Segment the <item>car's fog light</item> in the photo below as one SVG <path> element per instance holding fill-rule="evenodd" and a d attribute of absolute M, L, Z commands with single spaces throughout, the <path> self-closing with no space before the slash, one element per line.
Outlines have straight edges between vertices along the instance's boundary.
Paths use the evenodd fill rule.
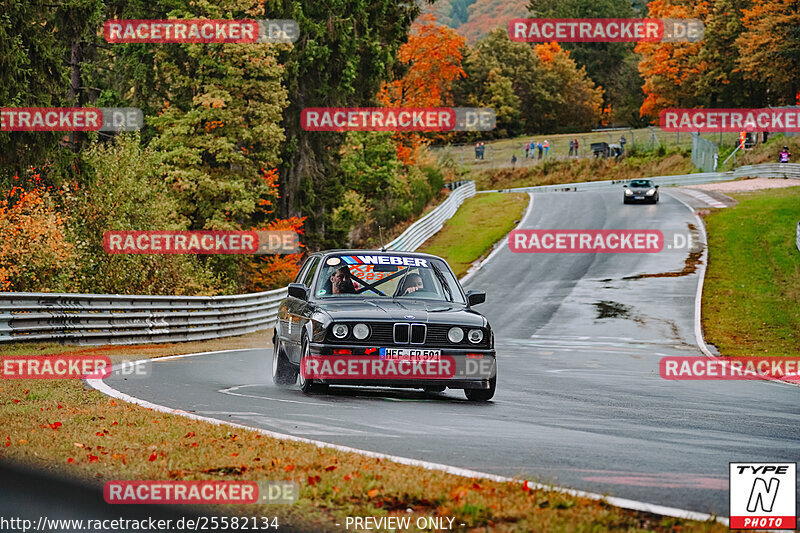
<path fill-rule="evenodd" d="M 481 330 L 477 329 L 473 329 L 469 331 L 468 336 L 469 341 L 476 344 L 482 341 L 484 336 L 483 332 Z"/>
<path fill-rule="evenodd" d="M 449 330 L 447 335 L 448 339 L 451 343 L 460 343 L 464 337 L 464 333 L 462 329 L 458 327 L 454 327 Z"/>
<path fill-rule="evenodd" d="M 370 335 L 370 329 L 366 324 L 360 323 L 353 326 L 353 334 L 357 339 L 362 340 L 366 339 Z"/>
<path fill-rule="evenodd" d="M 333 335 L 337 338 L 342 339 L 346 337 L 348 333 L 348 327 L 344 324 L 337 324 L 333 326 Z"/>

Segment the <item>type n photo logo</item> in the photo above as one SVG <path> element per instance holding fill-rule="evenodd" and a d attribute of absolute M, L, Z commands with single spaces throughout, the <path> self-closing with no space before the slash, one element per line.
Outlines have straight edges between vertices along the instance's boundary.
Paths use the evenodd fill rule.
<path fill-rule="evenodd" d="M 730 463 L 730 529 L 739 529 L 795 530 L 796 526 L 797 503 L 796 486 L 796 463 Z"/>

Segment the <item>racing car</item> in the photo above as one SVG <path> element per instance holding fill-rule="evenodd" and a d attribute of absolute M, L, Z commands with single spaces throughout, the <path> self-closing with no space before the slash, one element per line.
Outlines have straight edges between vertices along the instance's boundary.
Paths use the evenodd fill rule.
<path fill-rule="evenodd" d="M 659 185 L 655 185 L 653 181 L 648 179 L 635 179 L 624 185 L 623 203 L 626 204 L 636 202 L 643 202 L 656 204 L 659 200 Z"/>
<path fill-rule="evenodd" d="M 292 386 L 297 382 L 304 393 L 325 392 L 330 385 L 420 388 L 431 394 L 461 388 L 469 401 L 488 401 L 495 394 L 497 366 L 493 334 L 488 320 L 472 308 L 486 300 L 485 291 L 472 290 L 465 293 L 449 266 L 443 259 L 429 254 L 408 252 L 351 250 L 333 250 L 311 254 L 303 264 L 294 282 L 288 285 L 288 296 L 280 303 L 273 339 L 272 375 L 275 385 Z"/>

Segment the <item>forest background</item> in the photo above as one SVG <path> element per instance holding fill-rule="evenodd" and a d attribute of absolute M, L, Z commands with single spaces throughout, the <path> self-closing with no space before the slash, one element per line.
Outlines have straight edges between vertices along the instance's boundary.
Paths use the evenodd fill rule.
<path fill-rule="evenodd" d="M 760 107 L 798 104 L 800 90 L 800 0 L 558 0 L 441 0 L 416 4 L 382 0 L 62 0 L 3 0 L 0 12 L 0 104 L 4 107 L 139 107 L 145 112 L 145 127 L 137 134 L 0 132 L 0 291 L 31 291 L 204 295 L 249 292 L 282 287 L 294 277 L 301 254 L 285 256 L 108 255 L 102 248 L 103 233 L 112 230 L 212 230 L 291 229 L 301 233 L 306 250 L 375 245 L 379 228 L 400 228 L 444 196 L 443 183 L 458 178 L 459 169 L 430 155 L 427 146 L 528 135 L 587 131 L 595 127 L 648 125 L 667 107 Z M 497 130 L 487 133 L 421 134 L 306 132 L 299 125 L 304 107 L 489 106 L 497 113 Z M 294 44 L 109 44 L 102 38 L 103 21 L 116 18 L 295 19 L 301 36 Z M 699 18 L 705 23 L 705 39 L 697 43 L 516 43 L 507 39 L 508 20 L 529 17 L 558 18 Z"/>

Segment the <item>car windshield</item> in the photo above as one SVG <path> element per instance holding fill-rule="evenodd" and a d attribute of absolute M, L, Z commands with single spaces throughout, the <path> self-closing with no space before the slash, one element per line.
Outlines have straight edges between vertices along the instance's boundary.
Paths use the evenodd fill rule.
<path fill-rule="evenodd" d="M 421 299 L 465 303 L 462 291 L 449 268 L 442 260 L 425 257 L 386 254 L 344 255 L 331 255 L 325 259 L 314 290 L 314 295 L 318 298 L 350 297 L 355 298 L 384 298 Z"/>
<path fill-rule="evenodd" d="M 642 188 L 652 188 L 654 183 L 650 180 L 632 180 L 630 183 L 629 187 Z"/>

